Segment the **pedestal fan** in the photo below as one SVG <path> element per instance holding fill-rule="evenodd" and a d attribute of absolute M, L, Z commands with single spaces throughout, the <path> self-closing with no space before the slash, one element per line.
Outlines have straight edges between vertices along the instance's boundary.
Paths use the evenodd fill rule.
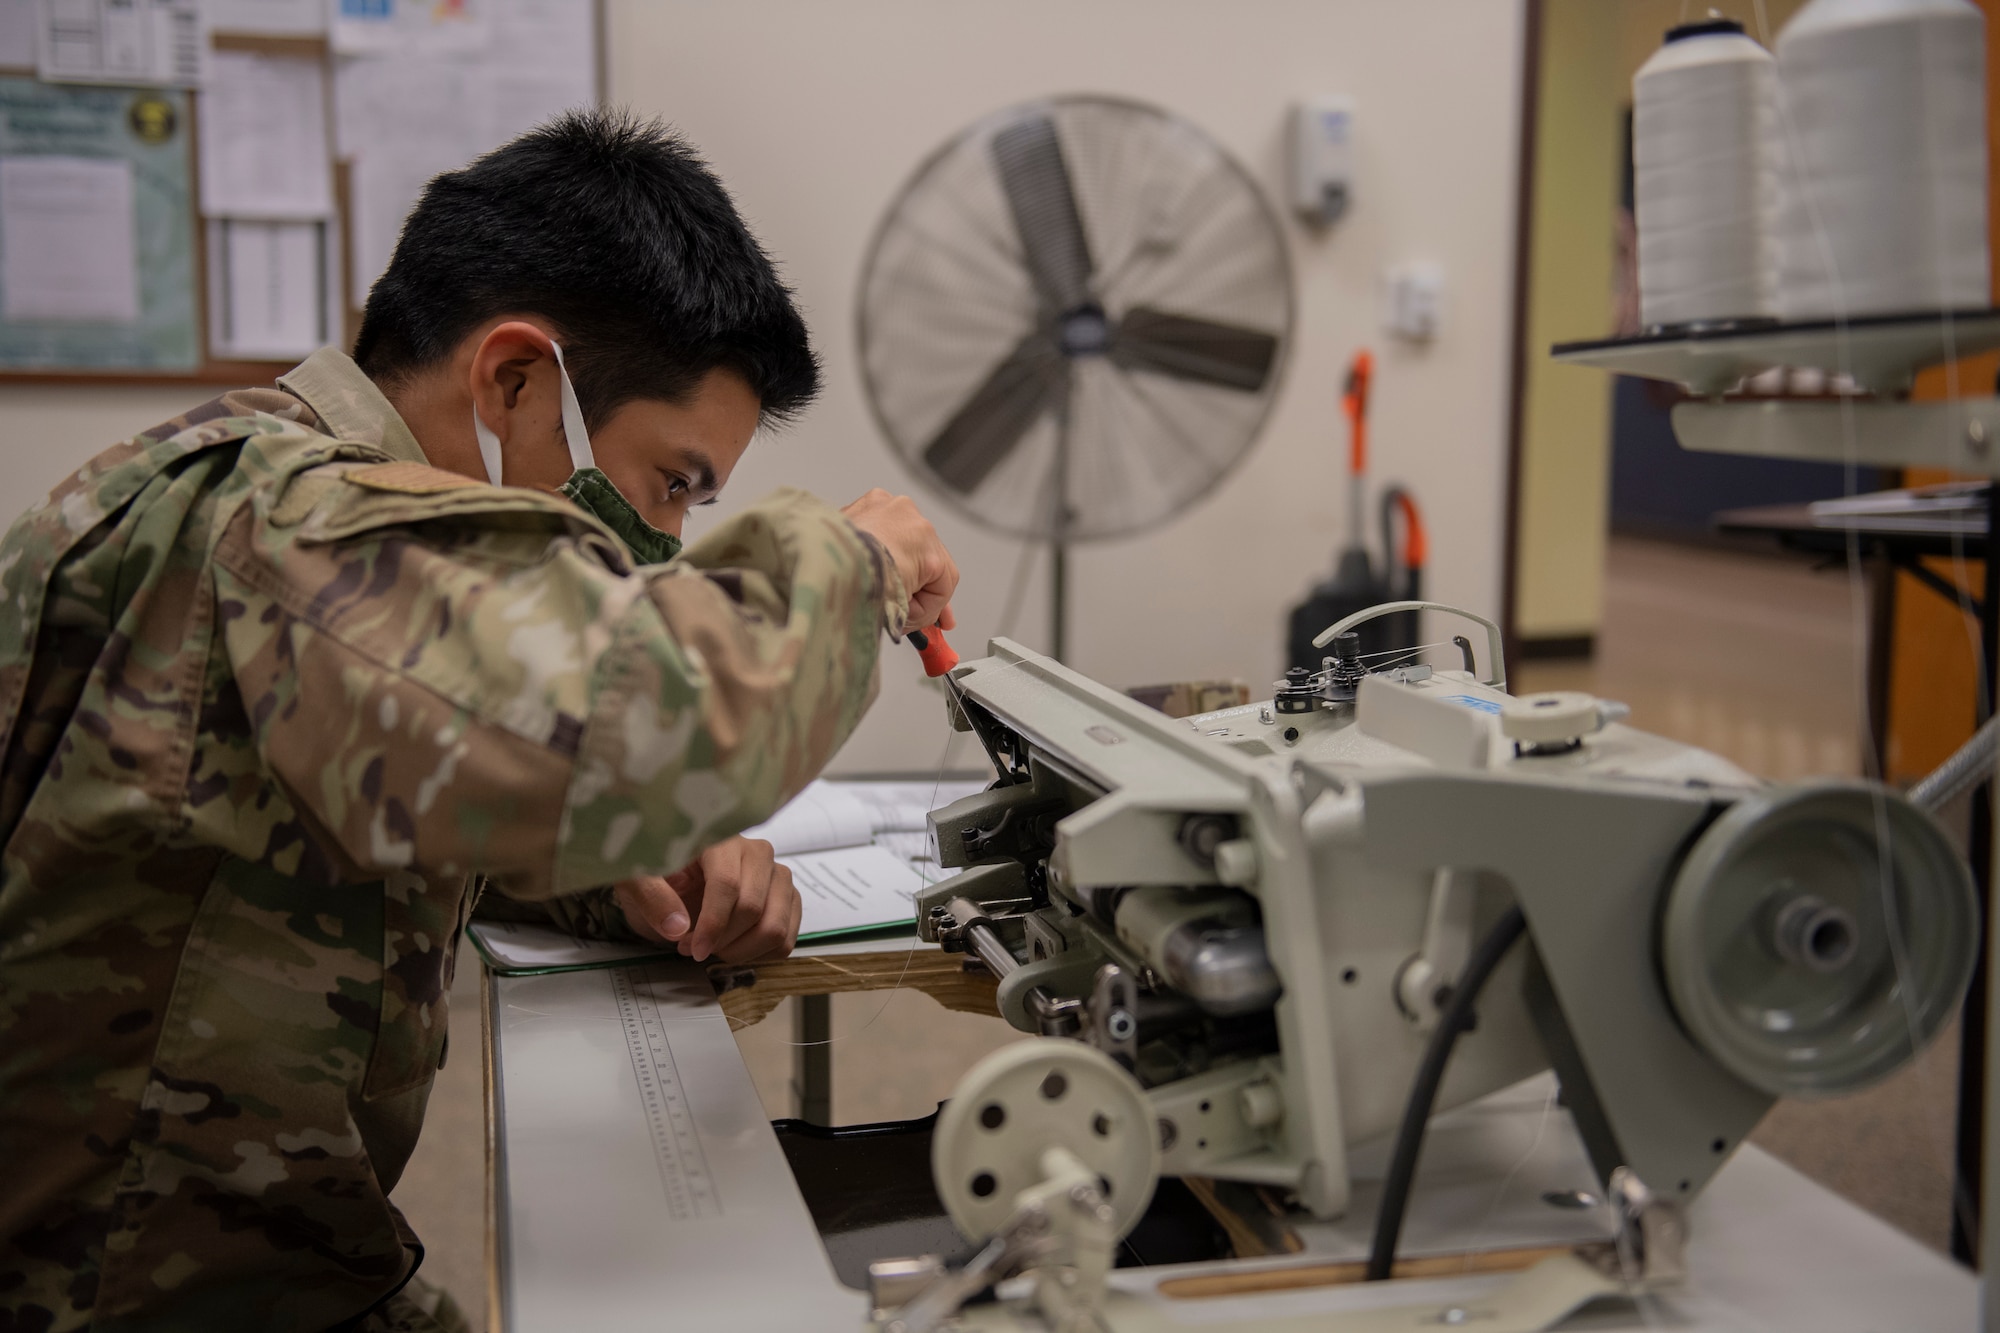
<path fill-rule="evenodd" d="M 1250 447 L 1272 403 L 1291 330 L 1293 281 L 1278 218 L 1244 169 L 1201 131 L 1167 112 L 1134 102 L 1088 95 L 1058 97 L 1007 108 L 963 130 L 920 166 L 889 209 L 866 258 L 858 307 L 862 372 L 871 409 L 895 450 L 952 504 L 986 527 L 1050 544 L 1052 652 L 1065 653 L 1068 550 L 1073 543 L 1130 535 L 1162 522 L 1205 496 Z"/>

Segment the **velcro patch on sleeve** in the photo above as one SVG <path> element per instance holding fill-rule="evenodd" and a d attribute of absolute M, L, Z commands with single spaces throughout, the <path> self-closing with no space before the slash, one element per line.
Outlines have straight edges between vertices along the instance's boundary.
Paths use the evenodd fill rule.
<path fill-rule="evenodd" d="M 484 484 L 469 477 L 421 464 L 406 462 L 392 462 L 354 469 L 343 474 L 346 481 L 371 490 L 416 495 L 427 495 Z"/>

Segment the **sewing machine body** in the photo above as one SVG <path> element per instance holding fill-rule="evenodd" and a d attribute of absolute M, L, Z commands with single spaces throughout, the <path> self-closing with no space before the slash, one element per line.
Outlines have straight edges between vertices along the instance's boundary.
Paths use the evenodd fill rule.
<path fill-rule="evenodd" d="M 939 860 L 968 870 L 919 902 L 921 930 L 963 948 L 969 923 L 989 950 L 996 936 L 1011 955 L 997 960 L 1000 1011 L 1020 1029 L 1084 1037 L 1135 1070 L 1159 1122 L 1162 1172 L 1284 1187 L 1321 1218 L 1348 1208 L 1347 1148 L 1394 1129 L 1450 979 L 1486 926 L 1519 900 L 1535 947 L 1515 950 L 1483 991 L 1476 1028 L 1460 1039 L 1440 1094 L 1440 1109 L 1479 1097 L 1555 1063 L 1600 1172 L 1624 1163 L 1673 1200 L 1695 1194 L 1773 1100 L 1725 1071 L 1681 1031 L 1656 975 L 1655 924 L 1681 858 L 1699 830 L 1761 784 L 1720 758 L 1612 722 L 1562 754 L 1518 754 L 1499 726 L 1509 695 L 1456 670 L 1407 681 L 1368 676 L 1352 705 L 1255 704 L 1182 721 L 1168 718 L 1018 645 L 996 639 L 987 658 L 961 666 L 953 680 L 954 725 L 978 731 L 1010 781 L 933 814 Z"/>

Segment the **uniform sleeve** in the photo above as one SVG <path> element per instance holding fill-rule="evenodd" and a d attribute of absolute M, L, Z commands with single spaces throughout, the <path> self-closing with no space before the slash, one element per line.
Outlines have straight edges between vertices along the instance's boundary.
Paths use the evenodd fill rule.
<path fill-rule="evenodd" d="M 604 886 L 579 893 L 532 901 L 517 900 L 494 889 L 481 895 L 472 915 L 479 920 L 537 925 L 557 929 L 577 939 L 602 940 L 624 943 L 649 942 L 632 929 L 616 901 L 614 886 Z"/>
<path fill-rule="evenodd" d="M 338 874 L 373 875 L 400 868 L 435 874 L 485 873 L 511 897 L 537 900 L 684 866 L 706 846 L 764 818 L 816 775 L 853 729 L 874 696 L 881 634 L 900 634 L 908 602 L 891 560 L 839 514 L 801 492 L 780 492 L 725 523 L 669 565 L 630 572 L 612 540 L 560 499 L 519 489 L 440 481 L 434 494 L 403 472 L 316 470 L 242 507 L 217 545 L 217 604 L 225 647 L 264 765 L 297 810 L 298 840 L 334 858 Z"/>

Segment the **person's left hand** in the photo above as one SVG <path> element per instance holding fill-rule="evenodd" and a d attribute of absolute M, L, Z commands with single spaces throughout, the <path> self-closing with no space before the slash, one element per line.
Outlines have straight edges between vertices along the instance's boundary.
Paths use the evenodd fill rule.
<path fill-rule="evenodd" d="M 629 925 L 643 937 L 661 943 L 678 943 L 680 954 L 702 961 L 713 955 L 725 962 L 743 963 L 785 956 L 794 947 L 803 906 L 789 869 L 776 863 L 771 843 L 738 836 L 710 847 L 692 864 L 666 877 L 645 876 L 617 883 L 614 896 Z"/>

